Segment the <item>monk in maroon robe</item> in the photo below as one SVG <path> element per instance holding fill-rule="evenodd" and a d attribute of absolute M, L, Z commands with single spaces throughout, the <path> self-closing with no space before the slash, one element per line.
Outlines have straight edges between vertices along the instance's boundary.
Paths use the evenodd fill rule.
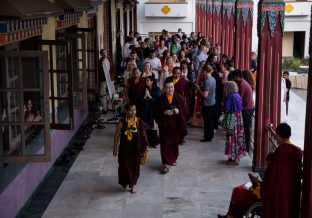
<path fill-rule="evenodd" d="M 291 129 L 289 125 L 285 123 L 281 123 L 276 127 L 277 140 L 279 145 L 275 152 L 269 157 L 269 162 L 261 188 L 261 196 L 263 204 L 264 214 L 263 218 L 298 218 L 300 211 L 300 197 L 301 189 L 302 167 L 302 150 L 294 145 L 289 140 L 291 133 Z"/>
<path fill-rule="evenodd" d="M 145 90 L 145 84 L 146 86 L 145 78 L 143 78 L 141 77 L 141 73 L 139 69 L 134 69 L 133 72 L 134 75 L 128 80 L 127 87 L 127 91 L 128 101 L 135 104 L 136 106 L 138 116 L 140 116 L 141 110 L 140 106 L 141 96 L 144 94 Z"/>
<path fill-rule="evenodd" d="M 185 99 L 180 95 L 174 92 L 174 84 L 170 81 L 165 81 L 165 91 L 156 101 L 153 110 L 153 114 L 156 122 L 157 122 L 159 129 L 161 157 L 163 166 L 162 173 L 167 173 L 169 170 L 169 166 L 175 166 L 179 153 L 179 144 L 181 144 L 184 137 L 187 133 L 186 119 L 184 110 L 185 108 Z"/>
<path fill-rule="evenodd" d="M 183 96 L 185 100 L 186 104 L 186 107 L 184 111 L 185 113 L 186 119 L 187 119 L 189 111 L 189 105 L 190 92 L 189 83 L 185 78 L 181 76 L 181 71 L 179 67 L 174 67 L 172 72 L 173 74 L 173 76 L 167 78 L 166 80 L 171 81 L 172 81 L 174 85 L 174 89 L 175 93 L 177 93 Z"/>
<path fill-rule="evenodd" d="M 136 107 L 133 103 L 129 103 L 126 107 L 127 114 L 126 117 L 118 122 L 114 139 L 113 155 L 116 156 L 118 152 L 118 161 L 119 165 L 118 170 L 118 176 L 119 184 L 125 189 L 129 186 L 131 193 L 135 194 L 137 190 L 136 187 L 137 181 L 140 175 L 140 158 L 146 150 L 148 143 L 146 135 L 146 125 L 140 118 L 136 117 Z M 117 144 L 120 138 L 120 145 L 118 149 Z"/>

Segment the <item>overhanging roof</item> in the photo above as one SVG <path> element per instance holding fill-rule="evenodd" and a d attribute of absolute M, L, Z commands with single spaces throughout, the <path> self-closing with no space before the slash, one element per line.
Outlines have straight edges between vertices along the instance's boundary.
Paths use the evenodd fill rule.
<path fill-rule="evenodd" d="M 52 3 L 47 0 L 1 0 L 0 15 L 0 17 L 15 18 L 30 17 L 47 16 L 52 14 L 59 13 L 63 10 L 62 9 L 56 5 Z"/>
<path fill-rule="evenodd" d="M 80 11 L 85 10 L 92 7 L 94 4 L 94 2 L 98 3 L 97 2 L 99 1 L 95 1 L 78 0 L 54 0 L 55 4 L 61 8 L 66 12 L 69 11 Z"/>

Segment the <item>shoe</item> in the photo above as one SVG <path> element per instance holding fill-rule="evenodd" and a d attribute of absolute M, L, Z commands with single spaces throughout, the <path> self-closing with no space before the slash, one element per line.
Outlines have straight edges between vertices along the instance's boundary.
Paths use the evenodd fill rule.
<path fill-rule="evenodd" d="M 227 218 L 227 215 L 219 215 L 218 213 L 218 218 Z"/>
<path fill-rule="evenodd" d="M 213 140 L 211 139 L 207 139 L 203 138 L 205 139 L 200 140 L 200 142 L 209 142 Z"/>
<path fill-rule="evenodd" d="M 162 174 L 167 174 L 169 171 L 169 167 L 168 166 L 164 166 L 161 171 Z"/>

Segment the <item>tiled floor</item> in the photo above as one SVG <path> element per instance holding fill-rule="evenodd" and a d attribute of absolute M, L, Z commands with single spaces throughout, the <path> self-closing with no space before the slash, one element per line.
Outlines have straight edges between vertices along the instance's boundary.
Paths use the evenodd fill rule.
<path fill-rule="evenodd" d="M 225 163 L 226 158 L 223 154 L 224 146 L 224 133 L 222 129 L 218 131 L 213 142 L 207 143 L 198 142 L 203 134 L 203 129 L 191 128 L 186 139 L 187 143 L 180 147 L 180 155 L 176 167 L 172 167 L 168 175 L 161 175 L 159 171 L 161 162 L 159 149 L 149 149 L 150 158 L 147 165 L 141 167 L 141 175 L 138 182 L 138 193 L 133 195 L 123 189 L 118 185 L 117 172 L 117 158 L 112 156 L 112 146 L 114 131 L 114 125 L 107 125 L 106 129 L 93 131 L 92 137 L 88 140 L 84 150 L 79 155 L 67 176 L 46 211 L 43 217 L 48 218 L 64 217 L 113 218 L 200 218 L 216 218 L 218 213 L 226 213 L 233 187 L 248 180 L 247 174 L 250 170 L 251 162 L 248 156 L 242 158 L 240 166 L 229 166 Z"/>

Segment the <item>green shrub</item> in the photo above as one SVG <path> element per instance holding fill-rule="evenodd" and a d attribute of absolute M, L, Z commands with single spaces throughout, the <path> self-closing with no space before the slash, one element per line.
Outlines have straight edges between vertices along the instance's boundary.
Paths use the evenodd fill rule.
<path fill-rule="evenodd" d="M 282 65 L 282 69 L 283 71 L 287 70 L 290 71 L 294 71 L 298 72 L 299 70 L 300 65 L 301 67 L 301 59 L 296 58 L 286 57 L 287 58 L 283 58 Z"/>

